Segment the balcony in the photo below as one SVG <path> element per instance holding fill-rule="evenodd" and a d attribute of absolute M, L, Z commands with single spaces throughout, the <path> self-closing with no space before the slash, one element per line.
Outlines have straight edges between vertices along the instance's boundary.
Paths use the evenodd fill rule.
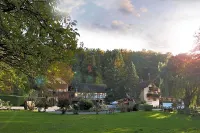
<path fill-rule="evenodd" d="M 147 92 L 147 97 L 158 98 L 160 98 L 161 94 L 160 96 L 160 93 L 155 93 L 149 92 L 148 94 Z"/>

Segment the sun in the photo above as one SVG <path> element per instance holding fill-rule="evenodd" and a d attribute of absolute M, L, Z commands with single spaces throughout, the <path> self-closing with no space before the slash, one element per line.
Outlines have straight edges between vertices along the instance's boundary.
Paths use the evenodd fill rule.
<path fill-rule="evenodd" d="M 186 53 L 193 49 L 194 43 L 196 38 L 194 36 L 195 32 L 199 29 L 199 25 L 200 26 L 198 21 L 189 20 L 185 20 L 185 21 L 176 22 L 174 25 L 169 28 L 170 32 L 170 35 L 169 35 L 172 40 L 170 42 L 171 51 L 173 54 Z"/>

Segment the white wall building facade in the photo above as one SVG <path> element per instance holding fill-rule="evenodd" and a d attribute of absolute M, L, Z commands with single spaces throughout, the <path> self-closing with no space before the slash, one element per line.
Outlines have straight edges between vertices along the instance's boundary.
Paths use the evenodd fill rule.
<path fill-rule="evenodd" d="M 140 95 L 140 97 L 141 101 L 145 101 L 147 103 L 145 104 L 153 105 L 153 107 L 159 107 L 160 101 L 160 89 L 158 88 L 153 91 L 152 90 L 151 88 L 153 87 L 151 84 L 150 85 L 143 89 Z"/>

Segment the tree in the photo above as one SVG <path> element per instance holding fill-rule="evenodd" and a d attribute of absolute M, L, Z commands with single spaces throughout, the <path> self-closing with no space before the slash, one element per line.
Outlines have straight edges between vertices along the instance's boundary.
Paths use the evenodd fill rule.
<path fill-rule="evenodd" d="M 185 106 L 186 109 L 190 107 L 191 105 L 195 105 L 197 103 L 194 103 L 194 99 L 198 94 L 200 90 L 199 87 L 200 86 L 199 82 L 200 80 L 199 75 L 198 73 L 200 69 L 199 66 L 200 61 L 196 58 L 193 56 L 189 54 L 181 54 L 171 58 L 167 65 L 168 69 L 173 73 L 173 88 L 175 91 L 173 92 L 176 92 L 176 95 L 179 94 L 179 97 L 177 98 L 182 98 L 184 102 Z"/>
<path fill-rule="evenodd" d="M 116 99 L 114 100 L 126 97 L 125 84 L 126 80 L 125 75 L 125 70 L 124 66 L 125 66 L 122 55 L 119 50 L 114 50 L 111 52 L 112 51 L 107 51 L 104 56 L 104 73 L 103 75 L 104 81 L 108 88 L 112 89 L 113 97 Z"/>
<path fill-rule="evenodd" d="M 6 64 L 10 66 L 23 72 L 24 73 L 33 77 L 39 73 L 43 73 L 52 62 L 57 61 L 63 60 L 67 62 L 72 61 L 73 54 L 76 49 L 77 45 L 77 29 L 73 28 L 76 24 L 76 21 L 72 21 L 69 17 L 57 11 L 56 8 L 57 0 L 42 1 L 32 0 L 34 1 L 24 0 L 17 1 L 15 0 L 2 0 L 0 3 L 0 15 L 1 13 L 0 22 L 0 60 Z"/>
<path fill-rule="evenodd" d="M 73 80 L 74 72 L 73 72 L 71 67 L 67 64 L 62 62 L 56 62 L 52 64 L 47 71 L 47 80 L 49 85 L 47 86 L 50 86 L 55 89 L 56 87 L 56 85 L 61 84 L 69 84 L 67 85 L 71 84 L 72 80 Z"/>
<path fill-rule="evenodd" d="M 127 71 L 126 75 L 127 75 L 126 85 L 125 85 L 128 92 L 130 96 L 137 98 L 138 98 L 140 92 L 138 92 L 137 87 L 138 87 L 139 79 L 139 78 L 136 71 L 135 65 L 134 65 L 132 61 L 126 68 L 126 73 Z"/>
<path fill-rule="evenodd" d="M 4 63 L 1 62 L 0 66 L 0 70 L 3 70 L 0 73 L 0 90 L 4 92 L 6 92 L 10 94 L 17 93 L 19 95 L 23 95 L 23 92 L 26 92 L 29 87 L 28 86 L 29 83 L 27 78 L 26 75 L 25 75 L 19 71 L 14 69 L 8 65 Z"/>

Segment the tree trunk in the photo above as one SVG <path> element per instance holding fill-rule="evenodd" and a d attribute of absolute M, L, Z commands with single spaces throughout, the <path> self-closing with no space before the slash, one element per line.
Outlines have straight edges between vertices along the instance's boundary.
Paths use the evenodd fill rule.
<path fill-rule="evenodd" d="M 189 109 L 191 99 L 190 98 L 186 98 L 182 101 L 184 101 L 184 113 L 186 114 L 190 114 L 190 107 Z"/>

